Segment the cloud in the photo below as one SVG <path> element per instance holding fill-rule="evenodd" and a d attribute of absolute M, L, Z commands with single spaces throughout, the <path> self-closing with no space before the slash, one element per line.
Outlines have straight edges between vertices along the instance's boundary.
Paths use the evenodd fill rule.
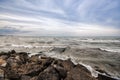
<path fill-rule="evenodd" d="M 14 34 L 14 32 L 18 32 L 18 34 L 25 35 L 57 35 L 64 36 L 62 35 L 71 36 L 83 36 L 83 35 L 87 36 L 92 35 L 90 36 L 101 35 L 101 36 L 108 35 L 119 35 L 120 33 L 120 26 L 119 28 L 120 22 L 120 14 L 119 16 L 120 10 L 120 4 L 119 6 L 120 1 L 118 0 L 99 0 L 101 1 L 95 0 L 50 0 L 34 0 L 36 1 L 30 0 L 3 0 L 1 1 L 0 2 L 0 28 L 1 28 L 0 32 L 7 32 L 11 34 Z M 10 28 L 6 28 L 6 26 L 12 27 Z"/>
<path fill-rule="evenodd" d="M 2 27 L 0 29 L 0 35 L 17 35 L 21 33 L 28 33 L 28 31 L 22 31 L 18 29 L 12 27 L 6 26 Z"/>
<path fill-rule="evenodd" d="M 7 30 L 9 30 L 8 32 L 14 35 L 14 33 L 20 33 L 22 35 L 35 35 L 40 36 L 38 35 L 43 36 L 47 35 L 50 36 L 58 36 L 56 35 L 61 36 L 89 36 L 89 35 L 93 36 L 97 35 L 101 36 L 108 35 L 118 35 L 120 32 L 120 30 L 109 26 L 102 26 L 93 24 L 89 24 L 73 22 L 63 20 L 47 18 L 43 17 L 39 17 L 39 19 L 35 18 L 22 16 L 22 17 L 20 16 L 12 15 L 8 14 L 10 15 L 0 15 L 3 19 L 7 18 L 5 19 L 11 19 L 7 21 L 7 20 L 1 22 L 0 20 L 0 27 L 5 28 L 3 29 L 5 30 L 1 29 L 2 30 L 5 32 L 7 32 Z M 9 28 L 7 27 L 6 29 L 6 26 L 9 26 Z M 12 32 L 13 30 L 13 34 Z"/>

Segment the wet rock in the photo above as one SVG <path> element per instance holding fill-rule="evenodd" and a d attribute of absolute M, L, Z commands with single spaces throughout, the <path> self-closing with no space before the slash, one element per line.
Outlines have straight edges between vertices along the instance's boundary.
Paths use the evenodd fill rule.
<path fill-rule="evenodd" d="M 50 51 L 52 51 L 56 52 L 61 53 L 65 52 L 66 48 L 65 46 L 65 48 L 59 47 L 55 47 Z"/>
<path fill-rule="evenodd" d="M 27 69 L 25 74 L 32 77 L 34 76 L 38 76 L 40 72 L 44 71 L 43 70 L 43 67 L 42 67 L 38 65 L 32 65 L 32 67 L 28 66 L 31 67 Z"/>
<path fill-rule="evenodd" d="M 20 59 L 22 63 L 26 63 L 28 60 L 29 57 L 28 54 L 29 53 L 21 52 L 19 53 L 18 54 Z"/>
<path fill-rule="evenodd" d="M 85 67 L 83 65 L 77 64 L 76 67 L 80 69 L 81 69 L 81 71 L 85 72 L 87 74 L 91 75 L 91 72 Z"/>
<path fill-rule="evenodd" d="M 54 60 L 53 58 L 49 58 L 49 57 L 45 59 L 41 59 L 42 61 L 42 65 L 45 67 L 47 67 L 51 65 Z"/>
<path fill-rule="evenodd" d="M 38 79 L 36 80 L 60 80 L 60 76 L 59 75 L 55 69 L 55 68 L 51 66 L 49 67 L 39 74 Z"/>
<path fill-rule="evenodd" d="M 68 72 L 67 76 L 65 80 L 94 80 L 96 79 L 92 77 L 92 76 L 78 68 L 79 67 L 76 67 L 74 68 Z"/>
<path fill-rule="evenodd" d="M 10 50 L 12 51 L 9 53 L 14 54 L 17 52 L 15 50 Z"/>
<path fill-rule="evenodd" d="M 61 63 L 64 68 L 68 71 L 69 71 L 74 68 L 75 65 L 73 63 L 70 59 L 66 60 L 61 62 L 63 63 Z"/>
<path fill-rule="evenodd" d="M 96 68 L 98 69 L 94 69 L 99 72 L 107 75 L 109 76 L 111 75 L 106 72 L 106 71 L 99 68 Z"/>
<path fill-rule="evenodd" d="M 54 65 L 54 67 L 58 73 L 60 77 L 60 78 L 64 79 L 67 75 L 67 71 L 62 67 L 60 66 Z"/>
<path fill-rule="evenodd" d="M 13 50 L 13 51 L 8 52 L 8 53 L 0 54 L 0 80 L 116 80 L 112 78 L 111 77 L 99 74 L 97 79 L 91 76 L 91 74 L 89 70 L 85 67 L 79 64 L 75 65 L 70 59 L 66 60 L 62 60 L 48 57 L 44 56 L 40 56 L 34 55 L 30 57 L 29 58 L 28 53 L 22 52 L 18 53 Z M 104 71 L 99 70 L 100 73 L 100 71 L 104 73 Z M 9 52 L 11 54 L 8 54 Z"/>
<path fill-rule="evenodd" d="M 98 74 L 98 80 L 118 80 L 116 79 L 112 78 L 106 75 Z"/>

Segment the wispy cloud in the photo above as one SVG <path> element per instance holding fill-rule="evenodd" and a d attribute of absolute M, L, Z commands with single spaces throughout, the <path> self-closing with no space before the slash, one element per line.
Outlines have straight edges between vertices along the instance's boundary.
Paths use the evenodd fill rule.
<path fill-rule="evenodd" d="M 99 0 L 101 1 L 95 0 L 50 0 L 5 0 L 1 0 L 0 3 L 0 32 L 6 32 L 7 34 L 7 31 L 11 33 L 11 34 L 18 31 L 19 33 L 17 34 L 26 35 L 60 35 L 73 36 L 94 35 L 92 36 L 99 35 L 103 36 L 106 35 L 119 35 L 120 33 L 120 14 L 119 16 L 120 10 L 120 1 L 118 0 Z M 6 28 L 6 26 L 8 27 L 8 26 L 12 28 Z"/>

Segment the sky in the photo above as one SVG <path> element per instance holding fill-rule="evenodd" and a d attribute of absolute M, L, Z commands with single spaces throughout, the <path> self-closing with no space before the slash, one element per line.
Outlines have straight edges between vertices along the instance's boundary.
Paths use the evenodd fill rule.
<path fill-rule="evenodd" d="M 0 35 L 21 35 L 26 36 L 24 35 L 33 36 L 120 36 L 120 0 L 0 0 Z"/>

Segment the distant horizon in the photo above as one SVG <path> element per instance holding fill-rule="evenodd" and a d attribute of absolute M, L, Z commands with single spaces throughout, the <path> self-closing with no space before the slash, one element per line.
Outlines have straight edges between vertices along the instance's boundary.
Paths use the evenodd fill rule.
<path fill-rule="evenodd" d="M 99 0 L 101 1 L 95 0 L 33 0 L 0 0 L 0 35 L 21 35 L 26 36 L 24 35 L 33 36 L 80 36 L 120 36 L 120 0 Z"/>
<path fill-rule="evenodd" d="M 0 36 L 7 36 L 20 37 L 120 37 L 120 36 L 115 35 L 113 36 L 106 36 L 108 35 L 104 36 L 98 36 L 100 35 L 92 36 L 65 36 L 67 35 L 63 36 L 58 35 L 56 36 L 52 35 L 54 36 L 50 36 L 44 35 L 46 36 L 38 35 L 34 36 L 36 35 L 1 35 L 0 33 Z"/>

